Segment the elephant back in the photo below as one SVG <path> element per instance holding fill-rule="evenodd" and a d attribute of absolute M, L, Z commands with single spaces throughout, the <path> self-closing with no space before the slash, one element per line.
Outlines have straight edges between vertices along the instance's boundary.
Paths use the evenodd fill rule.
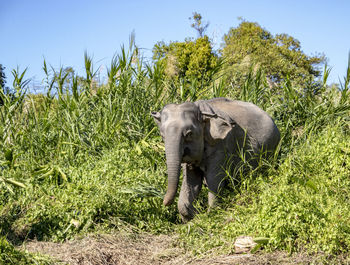
<path fill-rule="evenodd" d="M 231 100 L 224 98 L 215 98 L 217 99 L 208 100 L 208 104 L 212 106 L 212 108 L 217 110 L 229 117 L 236 124 L 246 132 L 251 141 L 256 143 L 255 146 L 257 148 L 263 148 L 267 150 L 274 150 L 278 144 L 280 140 L 280 133 L 275 123 L 268 113 L 263 110 L 254 104 L 253 103 L 236 100 Z"/>

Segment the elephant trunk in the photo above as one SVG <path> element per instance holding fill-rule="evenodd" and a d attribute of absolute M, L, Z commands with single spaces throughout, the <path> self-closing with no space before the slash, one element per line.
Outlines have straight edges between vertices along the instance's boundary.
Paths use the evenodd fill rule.
<path fill-rule="evenodd" d="M 166 159 L 168 178 L 168 184 L 167 191 L 164 198 L 163 203 L 166 207 L 173 203 L 177 190 L 178 185 L 181 166 L 182 155 L 181 140 L 181 136 L 173 137 L 169 138 L 165 137 L 165 143 Z"/>

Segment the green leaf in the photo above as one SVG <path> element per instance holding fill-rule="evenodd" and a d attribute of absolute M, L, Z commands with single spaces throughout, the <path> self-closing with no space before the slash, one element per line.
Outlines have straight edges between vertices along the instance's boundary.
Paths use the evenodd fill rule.
<path fill-rule="evenodd" d="M 269 242 L 270 238 L 262 237 L 256 237 L 258 238 L 254 238 L 253 241 L 259 244 L 265 245 L 266 244 Z"/>
<path fill-rule="evenodd" d="M 313 180 L 309 180 L 306 182 L 306 186 L 310 188 L 316 192 L 317 192 L 317 187 L 315 183 L 316 182 L 311 181 Z"/>
<path fill-rule="evenodd" d="M 26 188 L 25 184 L 22 183 L 12 179 L 8 179 L 4 178 L 4 181 L 15 186 L 23 188 Z"/>
<path fill-rule="evenodd" d="M 8 162 L 12 163 L 13 161 L 13 150 L 9 149 L 8 148 L 5 152 L 5 157 Z"/>

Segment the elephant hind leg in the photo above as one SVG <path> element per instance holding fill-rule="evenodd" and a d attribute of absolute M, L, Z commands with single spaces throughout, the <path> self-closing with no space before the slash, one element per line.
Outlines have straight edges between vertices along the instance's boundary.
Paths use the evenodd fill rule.
<path fill-rule="evenodd" d="M 203 172 L 199 168 L 195 167 L 185 164 L 183 167 L 183 178 L 182 185 L 179 197 L 178 205 L 178 209 L 182 219 L 185 222 L 191 220 L 194 216 L 197 210 L 192 206 L 193 202 L 197 197 L 201 189 L 203 181 Z"/>
<path fill-rule="evenodd" d="M 208 197 L 208 203 L 209 207 L 208 210 L 209 210 L 217 205 L 217 196 L 225 185 L 225 182 L 223 181 L 224 177 L 224 175 L 223 173 L 219 173 L 214 177 L 210 177 L 210 175 L 207 177 L 206 182 L 209 190 Z"/>
<path fill-rule="evenodd" d="M 224 162 L 225 160 L 225 154 L 223 153 L 217 152 L 215 155 L 215 159 L 209 161 L 208 165 L 207 166 L 207 171 L 205 177 L 205 181 L 207 185 L 209 190 L 208 197 L 209 210 L 217 205 L 217 196 L 225 185 L 225 173 L 222 167 L 224 166 L 223 160 Z"/>

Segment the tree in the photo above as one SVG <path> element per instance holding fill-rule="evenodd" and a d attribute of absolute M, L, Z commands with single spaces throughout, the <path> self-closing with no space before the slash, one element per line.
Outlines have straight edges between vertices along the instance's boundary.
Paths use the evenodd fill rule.
<path fill-rule="evenodd" d="M 194 12 L 192 16 L 188 19 L 193 20 L 193 24 L 192 22 L 191 27 L 195 29 L 197 32 L 199 37 L 203 37 L 205 32 L 207 29 L 209 25 L 209 22 L 205 22 L 205 24 L 202 20 L 202 17 L 200 13 Z"/>
<path fill-rule="evenodd" d="M 168 45 L 163 42 L 158 42 L 153 49 L 153 59 L 156 61 L 160 61 L 163 63 L 165 70 L 166 77 L 176 80 L 183 79 L 189 80 L 194 79 L 202 81 L 209 81 L 218 64 L 218 57 L 214 52 L 208 36 L 202 36 L 193 41 L 193 40 L 188 39 L 183 42 L 170 42 Z"/>
<path fill-rule="evenodd" d="M 198 38 L 194 40 L 189 38 L 182 42 L 171 42 L 167 44 L 163 42 L 159 42 L 154 45 L 153 52 L 153 60 L 163 65 L 164 71 L 167 78 L 173 81 L 177 81 L 181 80 L 190 82 L 195 81 L 199 81 L 203 87 L 211 79 L 213 75 L 218 69 L 219 62 L 217 56 L 213 49 L 212 44 L 208 36 L 204 34 L 209 24 L 208 22 L 203 23 L 201 14 L 194 12 L 192 17 L 188 18 L 194 22 L 190 26 L 198 32 Z"/>
<path fill-rule="evenodd" d="M 274 36 L 271 33 L 264 29 L 257 23 L 242 21 L 237 28 L 231 28 L 228 33 L 224 36 L 224 43 L 221 52 L 227 62 L 230 80 L 235 86 L 241 84 L 242 78 L 247 73 L 249 68 L 253 65 L 263 69 L 267 77 L 270 84 L 279 85 L 287 76 L 294 85 L 303 86 L 314 81 L 316 77 L 320 76 L 321 72 L 317 67 L 326 60 L 323 56 L 318 55 L 312 56 L 306 55 L 301 49 L 300 41 L 286 34 L 278 34 Z"/>

